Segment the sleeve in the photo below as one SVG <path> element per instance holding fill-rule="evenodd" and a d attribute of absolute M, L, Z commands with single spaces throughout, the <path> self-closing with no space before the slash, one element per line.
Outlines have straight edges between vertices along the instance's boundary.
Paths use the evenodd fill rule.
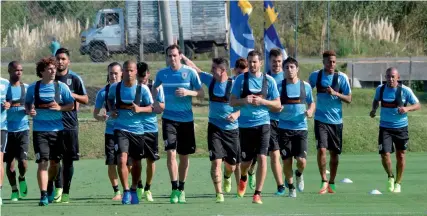
<path fill-rule="evenodd" d="M 380 93 L 381 85 L 377 87 L 375 91 L 374 100 L 379 101 L 380 100 L 379 96 L 380 98 Z"/>
<path fill-rule="evenodd" d="M 213 75 L 206 72 L 200 72 L 199 75 L 201 82 L 207 86 L 208 88 L 213 78 Z"/>
<path fill-rule="evenodd" d="M 72 97 L 71 92 L 67 85 L 63 84 L 65 83 L 60 83 L 61 91 L 61 95 L 63 104 L 69 104 L 74 102 L 74 98 Z"/>
<path fill-rule="evenodd" d="M 101 109 L 103 107 L 105 100 L 105 90 L 103 89 L 99 91 L 96 96 L 95 105 L 95 109 Z"/>
<path fill-rule="evenodd" d="M 309 80 L 308 81 L 312 89 L 313 88 L 316 86 L 317 76 L 318 73 L 314 72 L 312 72 L 309 77 Z"/>
<path fill-rule="evenodd" d="M 344 74 L 340 76 L 341 80 L 340 78 L 340 88 L 344 95 L 350 95 L 351 93 L 351 88 L 350 86 L 348 77 Z"/>
<path fill-rule="evenodd" d="M 86 89 L 85 88 L 84 83 L 80 76 L 76 75 L 75 81 L 76 79 L 75 89 L 75 93 L 79 95 L 87 95 Z"/>
<path fill-rule="evenodd" d="M 406 101 L 412 105 L 415 104 L 419 103 L 419 101 L 415 94 L 413 92 L 410 88 L 405 88 L 406 90 L 407 95 L 406 96 Z"/>
<path fill-rule="evenodd" d="M 277 84 L 275 80 L 272 78 L 268 77 L 267 80 L 268 78 L 268 91 L 267 98 L 270 100 L 274 100 L 281 96 L 280 95 L 277 88 Z"/>
<path fill-rule="evenodd" d="M 193 89 L 198 90 L 200 90 L 202 88 L 200 79 L 198 73 L 194 70 L 190 70 L 191 74 L 191 81 L 190 81 L 193 88 Z"/>
<path fill-rule="evenodd" d="M 238 76 L 235 81 L 233 86 L 231 94 L 235 96 L 236 98 L 240 98 L 241 93 L 242 79 L 243 76 Z"/>
<path fill-rule="evenodd" d="M 155 81 L 153 85 L 155 88 L 159 87 L 162 83 L 161 77 L 162 71 L 158 71 L 157 75 L 156 73 Z"/>
<path fill-rule="evenodd" d="M 28 87 L 26 94 L 25 103 L 28 104 L 33 104 L 34 100 L 34 85 L 32 85 Z"/>
<path fill-rule="evenodd" d="M 311 84 L 306 83 L 305 85 L 306 97 L 306 103 L 309 104 L 313 103 L 313 98 L 312 89 L 310 85 Z"/>
<path fill-rule="evenodd" d="M 164 103 L 165 102 L 164 91 L 162 86 L 160 86 L 158 92 L 156 100 L 161 103 Z"/>
<path fill-rule="evenodd" d="M 153 103 L 153 99 L 151 93 L 151 92 L 148 87 L 149 86 L 143 85 L 142 84 L 141 92 L 143 105 L 144 104 L 148 106 L 148 105 L 152 105 Z"/>

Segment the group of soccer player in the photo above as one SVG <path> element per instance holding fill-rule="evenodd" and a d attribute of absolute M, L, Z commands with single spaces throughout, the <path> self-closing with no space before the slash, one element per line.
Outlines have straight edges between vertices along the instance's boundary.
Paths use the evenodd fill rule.
<path fill-rule="evenodd" d="M 236 178 L 237 197 L 245 196 L 247 185 L 254 190 L 253 203 L 262 204 L 261 195 L 267 171 L 267 154 L 270 158 L 272 171 L 277 185 L 276 195 L 283 196 L 287 187 L 289 196 L 294 198 L 304 190 L 304 177 L 308 147 L 308 133 L 307 118 L 314 118 L 314 131 L 316 140 L 318 166 L 321 178 L 320 194 L 336 192 L 335 182 L 342 146 L 342 102 L 351 103 L 352 97 L 348 77 L 336 69 L 336 55 L 334 51 L 323 52 L 323 68 L 310 74 L 308 83 L 298 78 L 299 62 L 291 56 L 284 60 L 280 49 L 272 49 L 269 53 L 269 69 L 267 73 L 262 72 L 263 63 L 261 51 L 250 51 L 246 59 L 238 59 L 234 66 L 234 76 L 228 77 L 229 62 L 224 58 L 213 58 L 210 73 L 204 72 L 182 54 L 178 45 L 171 45 L 166 49 L 168 66 L 157 72 L 154 81 L 150 79 L 149 66 L 143 62 L 126 61 L 123 65 L 115 62 L 108 65 L 107 84 L 97 94 L 93 115 L 95 119 L 106 122 L 105 137 L 105 154 L 109 177 L 114 193 L 113 200 L 121 200 L 123 204 L 138 204 L 140 200 L 154 201 L 150 189 L 155 173 L 155 162 L 159 159 L 157 115 L 162 113 L 162 132 L 172 190 L 170 197 L 170 203 L 186 203 L 184 188 L 189 167 L 189 155 L 196 153 L 196 144 L 192 104 L 192 97 L 204 97 L 203 84 L 207 87 L 209 98 L 209 118 L 207 139 L 211 166 L 210 172 L 218 203 L 224 202 L 224 192 L 231 192 L 233 172 Z M 0 160 L 6 163 L 6 171 L 12 190 L 11 200 L 16 201 L 27 194 L 27 185 L 25 179 L 29 138 L 28 114 L 33 118 L 33 143 L 38 165 L 37 178 L 41 193 L 39 205 L 44 206 L 51 202 L 68 203 L 74 161 L 79 159 L 78 126 L 77 113 L 80 103 L 87 104 L 88 99 L 84 85 L 80 77 L 69 69 L 70 57 L 68 49 L 60 48 L 54 57 L 43 58 L 37 64 L 36 70 L 40 80 L 28 86 L 21 81 L 23 72 L 22 65 L 15 61 L 8 65 L 10 80 L 1 79 L 1 147 Z M 383 165 L 388 177 L 387 186 L 389 191 L 399 193 L 405 164 L 405 152 L 409 138 L 407 112 L 420 109 L 420 104 L 411 89 L 399 83 L 399 74 L 396 68 L 389 68 L 386 72 L 387 83 L 377 88 L 370 116 L 375 117 L 376 110 L 381 104 L 381 113 L 378 143 Z M 394 177 L 390 156 L 396 149 L 397 178 Z M 146 181 L 143 187 L 141 159 L 146 159 Z M 330 154 L 330 174 L 328 179 L 326 172 L 326 155 L 328 150 Z M 17 187 L 14 159 L 18 161 L 19 177 L 19 191 Z M 317 88 L 317 99 L 315 103 L 311 88 Z M 4 169 L 1 163 L 0 186 L 1 191 Z M 123 193 L 119 191 L 118 178 L 123 186 Z M 127 181 L 130 173 L 132 180 L 130 185 Z M 297 160 L 294 173 L 293 159 Z M 224 175 L 221 169 L 224 161 Z"/>

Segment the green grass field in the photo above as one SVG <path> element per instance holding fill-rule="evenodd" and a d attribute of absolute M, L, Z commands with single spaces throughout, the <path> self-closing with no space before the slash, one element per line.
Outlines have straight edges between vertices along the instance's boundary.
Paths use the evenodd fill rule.
<path fill-rule="evenodd" d="M 71 204 L 52 204 L 44 208 L 37 206 L 39 197 L 36 176 L 36 164 L 31 160 L 27 179 L 29 186 L 29 195 L 25 199 L 12 203 L 8 199 L 10 195 L 10 187 L 7 182 L 3 188 L 4 205 L 1 212 L 3 216 L 15 216 L 86 215 L 206 215 L 352 215 L 425 215 L 427 211 L 426 201 L 427 197 L 425 163 L 427 163 L 426 153 L 408 153 L 407 158 L 407 166 L 403 181 L 401 194 L 393 194 L 385 191 L 386 175 L 382 169 L 378 154 L 348 155 L 342 155 L 337 180 L 337 194 L 317 195 L 320 183 L 315 157 L 309 157 L 307 169 L 304 174 L 305 182 L 305 191 L 299 194 L 295 200 L 287 197 L 274 197 L 276 186 L 270 168 L 263 191 L 263 205 L 256 205 L 251 203 L 253 191 L 248 187 L 247 192 L 244 198 L 235 198 L 234 176 L 232 193 L 226 195 L 224 204 L 215 204 L 214 191 L 209 172 L 210 166 L 208 158 L 191 158 L 189 172 L 186 185 L 187 204 L 169 204 L 170 184 L 164 156 L 157 164 L 157 170 L 151 190 L 155 199 L 154 203 L 141 203 L 135 206 L 122 206 L 120 202 L 110 200 L 112 196 L 112 189 L 107 177 L 107 171 L 103 160 L 83 160 L 75 163 L 75 172 L 71 192 Z M 369 192 L 375 188 L 381 191 L 383 195 L 370 195 Z M 351 184 L 338 183 L 344 178 L 349 178 L 355 183 Z"/>

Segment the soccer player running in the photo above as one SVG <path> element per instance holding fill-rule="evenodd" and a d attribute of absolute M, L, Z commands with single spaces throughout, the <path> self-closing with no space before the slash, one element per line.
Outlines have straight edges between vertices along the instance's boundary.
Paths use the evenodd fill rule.
<path fill-rule="evenodd" d="M 315 116 L 314 115 L 315 122 L 314 126 L 315 130 L 315 136 L 317 143 L 317 158 L 318 166 L 321 178 L 321 188 L 318 194 L 335 193 L 335 179 L 337 172 L 339 160 L 339 156 L 342 151 L 342 132 L 343 128 L 342 113 L 342 102 L 351 103 L 352 98 L 350 86 L 347 75 L 336 70 L 336 55 L 334 51 L 325 51 L 323 54 L 323 62 L 324 68 L 310 74 L 309 78 L 309 82 L 312 88 L 316 87 L 317 91 L 317 100 Z M 326 174 L 326 151 L 329 150 L 330 156 L 330 176 L 329 183 Z"/>
<path fill-rule="evenodd" d="M 99 91 L 98 91 L 95 102 L 95 107 L 93 113 L 94 118 L 99 121 L 106 121 L 106 127 L 104 136 L 105 140 L 105 153 L 106 159 L 105 163 L 108 167 L 108 176 L 114 191 L 114 196 L 111 200 L 121 200 L 122 196 L 118 186 L 117 161 L 117 156 L 115 152 L 114 133 L 114 118 L 110 118 L 110 111 L 108 107 L 108 95 L 111 85 L 118 82 L 121 82 L 122 76 L 122 66 L 118 62 L 114 62 L 108 65 L 108 71 L 107 80 L 108 84 Z M 105 108 L 106 113 L 101 113 L 101 108 Z M 128 166 L 131 165 L 128 159 Z"/>
<path fill-rule="evenodd" d="M 242 160 L 241 169 L 241 177 L 238 190 L 238 196 L 243 197 L 246 190 L 248 170 L 254 157 L 257 157 L 258 164 L 256 178 L 257 183 L 253 197 L 253 203 L 262 204 L 261 193 L 267 170 L 267 158 L 270 135 L 270 119 L 268 111 L 273 109 L 277 110 L 280 109 L 280 99 L 276 83 L 272 77 L 261 72 L 262 62 L 262 54 L 258 51 L 252 51 L 248 53 L 249 72 L 239 75 L 236 79 L 232 91 L 230 105 L 234 107 L 240 107 L 241 114 L 239 118 L 239 128 Z"/>
<path fill-rule="evenodd" d="M 6 98 L 7 90 L 9 87 L 9 81 L 6 79 L 0 77 L 0 104 L 1 102 L 0 109 L 0 128 L 1 132 L 0 136 L 1 140 L 0 153 L 0 205 L 2 205 L 2 202 L 1 193 L 4 177 L 4 167 L 3 163 L 4 155 L 7 145 L 7 133 L 8 135 L 7 126 L 7 111 L 10 107 L 10 103 L 6 101 Z"/>
<path fill-rule="evenodd" d="M 18 201 L 20 192 L 21 197 L 27 197 L 27 185 L 25 180 L 25 176 L 27 169 L 27 157 L 29 142 L 29 123 L 28 118 L 25 112 L 25 97 L 28 85 L 22 82 L 21 80 L 23 73 L 23 67 L 18 61 L 11 61 L 8 66 L 9 80 L 10 84 L 7 90 L 6 101 L 10 102 L 10 107 L 7 111 L 7 120 L 8 130 L 6 152 L 4 156 L 4 161 L 6 164 L 6 173 L 10 184 L 12 188 L 11 201 Z M 19 191 L 17 187 L 15 164 L 14 162 L 15 158 L 18 164 L 19 175 L 18 179 L 19 183 Z"/>
<path fill-rule="evenodd" d="M 27 91 L 25 102 L 26 113 L 33 117 L 33 142 L 36 159 L 38 166 L 37 177 L 41 195 L 39 206 L 47 206 L 49 201 L 47 195 L 53 193 L 52 188 L 48 192 L 48 180 L 53 181 L 58 174 L 59 168 L 59 163 L 62 158 L 64 147 L 62 133 L 64 129 L 62 118 L 63 112 L 70 111 L 74 109 L 74 101 L 72 94 L 67 85 L 59 81 L 55 81 L 56 69 L 57 62 L 55 58 L 51 57 L 41 59 L 37 64 L 37 76 L 42 79 L 30 85 Z"/>
<path fill-rule="evenodd" d="M 275 195 L 281 196 L 285 194 L 285 187 L 283 181 L 282 174 L 283 176 L 280 160 L 280 155 L 279 148 L 280 150 L 278 139 L 278 133 L 279 117 L 280 113 L 276 112 L 270 112 L 270 130 L 269 153 L 270 157 L 271 167 L 277 186 L 277 191 Z M 270 70 L 266 73 L 275 79 L 278 89 L 280 95 L 281 90 L 282 82 L 285 78 L 285 76 L 282 67 L 283 59 L 283 55 L 280 49 L 275 48 L 270 50 L 269 55 L 269 60 Z"/>
<path fill-rule="evenodd" d="M 189 155 L 195 153 L 196 148 L 193 117 L 192 106 L 192 97 L 196 97 L 204 95 L 199 76 L 195 70 L 181 63 L 182 56 L 178 45 L 170 45 L 166 50 L 168 62 L 169 66 L 161 70 L 156 74 L 156 78 L 153 87 L 153 97 L 157 97 L 158 92 L 157 88 L 162 84 L 165 96 L 165 109 L 162 118 L 162 131 L 165 148 L 167 152 L 167 164 L 172 187 L 172 192 L 170 198 L 171 203 L 186 203 L 184 188 L 189 166 Z M 179 156 L 180 162 L 178 167 L 176 159 L 177 152 Z M 159 103 L 157 100 L 155 106 Z"/>
<path fill-rule="evenodd" d="M 55 203 L 56 202 L 69 203 L 69 191 L 71 186 L 71 182 L 74 172 L 74 167 L 73 165 L 74 161 L 78 161 L 80 155 L 79 150 L 78 127 L 78 119 L 77 112 L 79 107 L 79 103 L 84 104 L 88 104 L 89 101 L 83 81 L 80 76 L 69 69 L 70 59 L 70 54 L 68 49 L 64 48 L 59 48 L 55 54 L 58 64 L 58 69 L 55 80 L 63 82 L 68 86 L 72 93 L 72 95 L 75 100 L 74 109 L 63 113 L 63 119 L 64 129 L 63 134 L 65 151 L 62 163 L 63 190 L 61 190 L 61 185 L 57 185 L 53 199 Z M 49 182 L 49 187 L 53 187 L 53 183 Z M 61 174 L 58 174 L 57 179 L 61 179 Z M 49 199 L 52 199 L 51 195 Z"/>
<path fill-rule="evenodd" d="M 145 158 L 147 163 L 146 174 L 146 178 L 145 187 L 143 187 L 141 179 L 138 181 L 138 185 L 137 192 L 139 198 L 144 199 L 149 202 L 153 202 L 154 201 L 150 190 L 155 170 L 155 161 L 160 159 L 158 152 L 158 125 L 157 114 L 163 113 L 164 105 L 164 95 L 163 91 L 162 86 L 159 86 L 156 101 L 159 101 L 159 106 L 153 106 L 153 111 L 148 113 L 140 113 L 141 120 L 144 128 L 144 141 L 145 141 L 143 158 Z M 151 91 L 153 84 L 153 80 L 149 79 L 150 73 L 148 65 L 144 62 L 137 63 L 138 79 L 138 83 L 141 85 L 146 85 L 150 91 L 152 95 Z"/>
<path fill-rule="evenodd" d="M 400 78 L 398 70 L 394 67 L 386 69 L 386 79 L 387 83 L 379 86 L 376 89 L 375 97 L 372 104 L 372 109 L 369 115 L 374 119 L 376 112 L 381 103 L 379 133 L 378 140 L 379 154 L 381 154 L 382 165 L 388 176 L 387 188 L 388 192 L 401 193 L 401 183 L 405 166 L 405 153 L 408 146 L 409 135 L 408 132 L 408 121 L 407 112 L 419 110 L 421 106 L 418 99 L 410 88 L 398 82 Z M 390 154 L 394 152 L 396 148 L 397 172 L 397 176 L 395 180 L 392 168 Z"/>
<path fill-rule="evenodd" d="M 126 61 L 124 64 L 123 79 L 121 82 L 117 82 L 111 85 L 108 96 L 108 104 L 111 117 L 116 118 L 114 124 L 114 131 L 115 145 L 118 163 L 119 177 L 123 187 L 124 193 L 122 199 L 122 204 L 139 204 L 139 199 L 136 191 L 138 182 L 141 176 L 141 160 L 144 154 L 144 128 L 141 119 L 137 117 L 138 113 L 151 113 L 153 101 L 151 96 L 150 91 L 146 85 L 138 85 L 137 80 L 137 67 L 135 61 Z M 129 170 L 127 165 L 128 157 L 132 158 L 132 183 L 130 188 L 128 181 Z"/>
<path fill-rule="evenodd" d="M 282 106 L 279 118 L 278 131 L 278 140 L 280 148 L 280 151 L 283 162 L 283 168 L 288 185 L 289 191 L 289 197 L 296 197 L 296 190 L 294 185 L 292 168 L 293 162 L 293 156 L 297 161 L 297 170 L 295 170 L 296 180 L 296 185 L 299 192 L 303 192 L 304 188 L 303 172 L 306 166 L 306 160 L 308 147 L 307 142 L 308 131 L 307 130 L 307 117 L 311 118 L 315 109 L 315 104 L 313 101 L 311 85 L 303 81 L 298 78 L 299 67 L 297 60 L 289 56 L 283 63 L 286 75 L 286 79 L 279 84 L 280 88 L 280 98 Z M 306 104 L 308 105 L 308 109 L 306 108 Z"/>

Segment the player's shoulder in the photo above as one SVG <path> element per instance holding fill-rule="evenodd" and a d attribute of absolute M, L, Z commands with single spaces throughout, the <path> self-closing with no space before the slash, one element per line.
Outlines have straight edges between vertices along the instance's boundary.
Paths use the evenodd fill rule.
<path fill-rule="evenodd" d="M 150 92 L 150 91 L 149 87 L 145 84 L 141 84 L 141 90 L 144 91 Z"/>
<path fill-rule="evenodd" d="M 69 90 L 68 84 L 67 86 L 64 82 L 58 81 L 57 81 L 60 88 L 63 89 L 68 89 Z"/>
<path fill-rule="evenodd" d="M 339 78 L 348 80 L 348 77 L 346 73 L 339 71 L 338 74 Z"/>
<path fill-rule="evenodd" d="M 187 65 L 182 65 L 182 66 L 181 70 L 184 71 L 186 71 L 197 74 L 197 71 L 193 68 Z"/>
<path fill-rule="evenodd" d="M 268 83 L 275 84 L 276 84 L 276 81 L 271 75 L 265 74 L 266 78 Z"/>
<path fill-rule="evenodd" d="M 301 80 L 304 84 L 305 88 L 308 89 L 306 88 L 312 89 L 311 85 L 307 82 L 302 80 Z"/>
<path fill-rule="evenodd" d="M 410 94 L 413 94 L 413 90 L 409 87 L 403 84 L 401 85 L 402 87 L 402 91 Z"/>
<path fill-rule="evenodd" d="M 170 67 L 165 67 L 161 69 L 156 73 L 159 74 L 160 74 L 170 71 Z"/>
<path fill-rule="evenodd" d="M 3 85 L 9 85 L 10 82 L 8 82 L 10 81 L 4 78 L 1 78 L 0 76 L 0 84 Z"/>
<path fill-rule="evenodd" d="M 106 86 L 102 87 L 98 92 L 98 94 L 104 93 L 106 90 Z"/>
<path fill-rule="evenodd" d="M 24 87 L 27 88 L 29 87 L 29 84 L 25 83 L 23 83 Z"/>
<path fill-rule="evenodd" d="M 317 76 L 322 69 L 318 69 L 313 71 L 310 73 L 310 76 Z"/>

